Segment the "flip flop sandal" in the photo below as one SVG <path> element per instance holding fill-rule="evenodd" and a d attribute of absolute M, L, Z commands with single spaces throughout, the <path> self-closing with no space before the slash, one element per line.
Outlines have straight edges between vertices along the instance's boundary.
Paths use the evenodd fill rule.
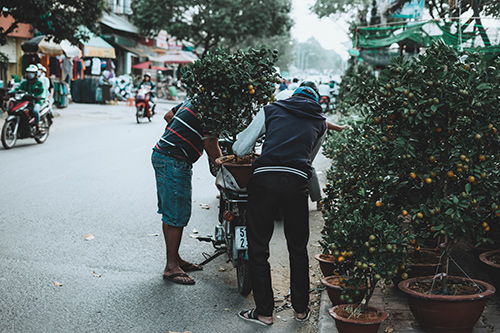
<path fill-rule="evenodd" d="M 258 317 L 259 316 L 255 313 L 255 309 L 252 309 L 248 310 L 244 310 L 238 313 L 238 316 L 242 319 L 247 321 L 257 323 L 266 326 L 270 326 L 273 324 L 268 324 L 259 320 Z M 247 314 L 247 317 L 245 317 L 245 314 Z"/>
<path fill-rule="evenodd" d="M 187 262 L 181 265 L 180 266 L 181 269 L 186 272 L 200 271 L 204 269 L 203 268 L 202 266 Z"/>
<path fill-rule="evenodd" d="M 307 307 L 305 313 L 306 311 L 306 315 L 305 317 L 301 319 L 297 317 L 297 314 L 295 314 L 295 319 L 300 322 L 302 322 L 306 321 L 310 318 L 310 314 L 311 312 L 309 307 Z"/>
<path fill-rule="evenodd" d="M 175 274 L 167 275 L 163 275 L 163 279 L 165 279 L 178 284 L 187 285 L 194 285 L 195 283 L 195 281 L 193 279 L 186 281 L 178 278 L 181 277 L 186 277 L 190 278 L 187 274 L 183 273 L 173 273 Z"/>

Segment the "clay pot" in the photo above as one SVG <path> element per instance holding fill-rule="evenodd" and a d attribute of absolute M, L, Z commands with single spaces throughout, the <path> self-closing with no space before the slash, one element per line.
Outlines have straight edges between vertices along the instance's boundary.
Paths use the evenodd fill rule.
<path fill-rule="evenodd" d="M 451 296 L 452 295 L 426 294 L 415 291 L 408 288 L 411 283 L 422 281 L 428 281 L 433 278 L 429 276 L 427 277 L 418 277 L 405 280 L 399 283 L 398 288 L 407 295 L 407 299 L 411 310 L 416 320 L 424 331 L 430 333 L 470 333 L 481 316 L 488 298 L 494 295 L 495 289 L 493 286 L 485 282 L 477 280 L 472 280 L 486 291 L 478 294 Z M 459 280 L 466 282 L 470 280 L 465 278 L 450 276 L 450 279 Z"/>
<path fill-rule="evenodd" d="M 491 281 L 497 290 L 500 290 L 500 264 L 492 262 L 489 258 L 494 255 L 500 255 L 500 249 L 483 253 L 479 256 L 480 261 L 486 266 L 486 269 Z"/>
<path fill-rule="evenodd" d="M 364 320 L 353 318 L 348 319 L 341 316 L 336 313 L 335 310 L 349 306 L 344 304 L 342 305 L 338 305 L 334 307 L 329 309 L 330 315 L 334 318 L 337 329 L 339 333 L 376 333 L 378 330 L 382 322 L 388 317 L 388 313 L 380 309 L 369 307 L 368 308 L 376 311 L 379 315 L 378 319 L 368 320 Z"/>
<path fill-rule="evenodd" d="M 411 256 L 410 259 L 410 263 L 407 265 L 408 267 L 407 273 L 409 278 L 415 277 L 428 276 L 434 275 L 438 272 L 438 268 L 441 264 L 439 261 L 439 254 L 431 249 L 423 249 L 419 251 L 431 257 L 436 255 L 436 259 L 434 262 L 420 263 L 422 262 L 416 263 L 411 263 Z M 401 275 L 400 274 L 392 279 L 393 283 L 397 286 L 402 280 Z"/>
<path fill-rule="evenodd" d="M 345 301 L 341 301 L 340 297 L 345 287 L 339 280 L 342 279 L 346 279 L 343 277 L 335 275 L 331 276 L 324 277 L 321 281 L 327 288 L 327 292 L 330 299 L 333 305 L 347 304 Z M 359 296 L 352 296 L 353 303 L 360 303 L 363 299 L 366 292 L 366 287 L 362 287 L 357 289 L 359 292 Z"/>
<path fill-rule="evenodd" d="M 320 269 L 324 277 L 328 276 L 335 275 L 334 271 L 336 267 L 335 261 L 335 257 L 331 255 L 323 254 L 317 254 L 313 257 L 319 262 Z"/>

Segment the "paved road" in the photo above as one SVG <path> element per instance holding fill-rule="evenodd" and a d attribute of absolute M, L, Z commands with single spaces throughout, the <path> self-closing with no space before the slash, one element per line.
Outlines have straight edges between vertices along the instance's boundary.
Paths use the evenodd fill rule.
<path fill-rule="evenodd" d="M 0 147 L 0 310 L 0 332 L 201 332 L 256 332 L 261 327 L 236 318 L 237 311 L 254 306 L 252 298 L 240 296 L 237 291 L 235 270 L 221 256 L 206 266 L 204 271 L 191 274 L 197 281 L 196 286 L 182 286 L 163 281 L 161 276 L 164 265 L 164 245 L 161 233 L 160 216 L 156 214 L 156 195 L 153 170 L 150 164 L 151 148 L 164 130 L 164 122 L 159 116 L 150 123 L 135 124 L 134 108 L 124 106 L 73 104 L 59 111 L 47 142 L 38 146 L 33 139 L 20 140 L 14 149 L 6 150 Z M 194 166 L 192 219 L 186 230 L 180 252 L 189 260 L 201 262 L 201 252 L 211 252 L 210 244 L 198 242 L 188 236 L 195 228 L 202 234 L 213 233 L 216 222 L 217 201 L 213 178 L 209 173 L 205 155 Z M 283 273 L 288 265 L 282 231 L 278 225 L 272 242 L 273 276 L 277 282 L 276 292 L 278 296 L 288 292 Z M 312 332 L 313 323 L 296 323 L 291 309 L 278 313 L 272 332 Z M 317 212 L 312 230 L 312 242 L 319 238 L 320 222 Z M 159 104 L 158 113 L 162 115 L 174 104 Z M 90 233 L 96 237 L 89 241 L 83 237 Z M 212 209 L 203 209 L 199 204 L 208 204 Z M 311 257 L 318 252 L 317 248 L 311 248 Z"/>

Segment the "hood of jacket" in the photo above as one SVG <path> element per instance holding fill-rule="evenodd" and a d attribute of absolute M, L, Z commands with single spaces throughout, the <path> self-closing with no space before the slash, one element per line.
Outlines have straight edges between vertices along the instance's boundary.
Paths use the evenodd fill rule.
<path fill-rule="evenodd" d="M 310 99 L 303 97 L 293 96 L 292 97 L 282 100 L 277 101 L 272 103 L 284 109 L 295 116 L 301 118 L 308 118 L 322 120 L 326 120 L 325 116 L 320 105 L 316 102 Z"/>

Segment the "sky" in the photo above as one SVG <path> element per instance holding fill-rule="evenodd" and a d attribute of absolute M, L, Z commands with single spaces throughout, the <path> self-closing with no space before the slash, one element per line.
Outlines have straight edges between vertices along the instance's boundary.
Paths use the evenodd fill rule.
<path fill-rule="evenodd" d="M 347 32 L 348 26 L 344 19 L 337 19 L 327 18 L 319 19 L 316 14 L 311 13 L 309 9 L 316 0 L 292 0 L 293 7 L 291 15 L 295 22 L 295 25 L 292 29 L 292 37 L 299 42 L 306 42 L 310 37 L 314 37 L 321 45 L 324 49 L 335 50 L 344 60 L 349 57 L 347 51 L 352 45 Z"/>

